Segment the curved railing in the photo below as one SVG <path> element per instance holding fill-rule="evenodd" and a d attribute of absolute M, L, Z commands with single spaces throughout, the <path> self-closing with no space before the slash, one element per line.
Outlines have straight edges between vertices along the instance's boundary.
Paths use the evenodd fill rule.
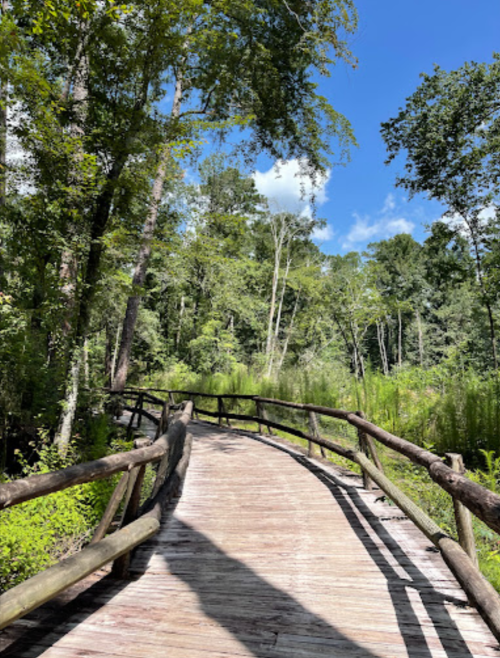
<path fill-rule="evenodd" d="M 0 485 L 0 510 L 23 502 L 77 485 L 112 476 L 119 472 L 123 473 L 109 501 L 103 516 L 95 531 L 90 544 L 77 553 L 14 587 L 0 596 L 0 630 L 113 560 L 114 577 L 124 577 L 128 571 L 131 550 L 151 537 L 159 530 L 162 511 L 167 502 L 179 492 L 188 464 L 191 447 L 191 437 L 186 430 L 192 415 L 193 404 L 189 401 L 175 407 L 178 411 L 170 419 L 170 410 L 159 418 L 145 410 L 136 410 L 134 416 L 145 417 L 157 425 L 156 441 L 141 437 L 134 442 L 134 450 L 75 465 L 57 471 L 37 475 Z M 151 463 L 158 464 L 152 491 L 145 503 L 140 505 L 146 465 Z M 105 536 L 124 498 L 124 503 L 119 530 Z M 155 398 L 157 404 L 165 408 L 164 400 Z"/>
<path fill-rule="evenodd" d="M 448 454 L 449 465 L 439 456 L 391 433 L 366 420 L 362 412 L 352 412 L 311 404 L 305 404 L 251 395 L 227 394 L 212 394 L 193 391 L 161 389 L 127 389 L 123 395 L 136 399 L 136 409 L 140 409 L 153 393 L 167 393 L 169 398 L 165 408 L 175 405 L 175 396 L 180 395 L 193 401 L 193 414 L 215 418 L 220 426 L 233 420 L 256 423 L 261 431 L 263 426 L 269 430 L 274 429 L 308 441 L 310 447 L 315 444 L 358 464 L 362 470 L 365 487 L 370 488 L 372 480 L 396 504 L 440 551 L 448 566 L 497 639 L 500 640 L 500 598 L 495 590 L 479 571 L 469 510 L 497 533 L 500 533 L 500 496 L 464 476 L 460 455 Z M 458 543 L 451 537 L 386 476 L 378 455 L 374 439 L 420 466 L 425 467 L 433 481 L 451 496 L 453 500 L 459 538 Z M 343 421 L 356 428 L 358 436 L 358 450 L 347 448 L 320 435 L 317 418 L 318 414 Z M 307 413 L 309 417 L 309 432 L 270 419 L 267 410 L 273 406 L 299 410 Z M 255 403 L 255 414 L 234 413 L 225 407 L 228 400 Z M 201 407 L 195 402 L 198 398 L 202 400 L 217 400 L 217 411 Z"/>
<path fill-rule="evenodd" d="M 496 532 L 500 533 L 500 497 L 464 476 L 457 455 L 449 455 L 450 465 L 445 464 L 442 458 L 367 421 L 361 412 L 353 412 L 251 395 L 225 394 L 218 395 L 191 391 L 160 389 L 127 389 L 118 394 L 117 407 L 130 410 L 129 431 L 147 419 L 157 427 L 155 441 L 152 445 L 137 444 L 137 449 L 47 474 L 37 475 L 0 486 L 0 509 L 71 486 L 110 476 L 119 471 L 123 473 L 90 545 L 77 554 L 37 575 L 0 596 L 0 629 L 110 561 L 115 560 L 113 571 L 119 577 L 127 573 L 130 550 L 157 532 L 163 507 L 179 487 L 186 469 L 190 451 L 190 437 L 186 438 L 186 427 L 192 415 L 213 417 L 220 426 L 233 420 L 256 423 L 259 429 L 278 430 L 308 441 L 310 450 L 316 444 L 361 466 L 365 486 L 370 489 L 372 481 L 403 511 L 438 549 L 470 600 L 475 605 L 497 639 L 500 640 L 500 597 L 478 570 L 469 510 Z M 459 538 L 458 543 L 443 530 L 386 476 L 377 452 L 376 441 L 426 468 L 431 478 L 453 498 Z M 320 415 L 343 421 L 357 429 L 358 449 L 348 448 L 321 436 L 317 419 Z M 310 432 L 271 419 L 267 411 L 274 406 L 307 412 Z M 153 491 L 147 503 L 138 510 L 145 465 L 152 462 L 159 462 Z M 124 496 L 126 501 L 121 529 L 103 538 Z M 234 413 L 227 403 L 228 399 L 255 405 L 255 414 Z M 216 400 L 216 410 L 204 408 L 197 404 L 197 399 Z M 145 407 L 162 407 L 159 416 Z M 177 404 L 175 395 L 190 401 Z M 167 400 L 154 393 L 167 393 Z M 172 411 L 176 412 L 170 423 Z"/>

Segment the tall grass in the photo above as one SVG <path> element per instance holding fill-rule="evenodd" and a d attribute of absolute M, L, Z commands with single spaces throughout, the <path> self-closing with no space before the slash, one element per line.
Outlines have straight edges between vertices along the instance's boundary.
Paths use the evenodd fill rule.
<path fill-rule="evenodd" d="M 240 365 L 231 373 L 218 373 L 208 376 L 195 374 L 182 364 L 148 383 L 167 388 L 181 388 L 216 394 L 227 393 L 252 394 L 351 410 L 362 410 L 372 422 L 419 445 L 432 447 L 441 454 L 450 451 L 462 453 L 469 466 L 482 466 L 484 462 L 479 450 L 493 451 L 500 455 L 500 378 L 497 372 L 483 376 L 473 371 L 454 373 L 442 366 L 426 370 L 418 368 L 403 368 L 388 376 L 369 370 L 363 380 L 357 380 L 342 367 L 332 367 L 313 372 L 296 369 L 283 371 L 277 379 L 269 379 Z"/>

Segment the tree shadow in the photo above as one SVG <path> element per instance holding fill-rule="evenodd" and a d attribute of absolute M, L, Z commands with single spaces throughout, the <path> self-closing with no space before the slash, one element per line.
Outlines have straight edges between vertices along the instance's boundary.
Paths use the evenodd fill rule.
<path fill-rule="evenodd" d="M 286 453 L 307 469 L 327 487 L 341 508 L 353 529 L 363 544 L 368 554 L 378 567 L 386 579 L 389 591 L 398 620 L 398 624 L 410 658 L 417 657 L 431 656 L 423 631 L 422 626 L 412 606 L 407 591 L 408 587 L 418 591 L 422 603 L 437 633 L 443 648 L 447 655 L 455 655 L 457 651 L 466 658 L 472 655 L 455 622 L 450 615 L 445 603 L 451 603 L 461 608 L 467 605 L 465 600 L 441 593 L 405 552 L 376 515 L 368 507 L 360 494 L 360 488 L 351 484 L 347 484 L 341 479 L 295 451 L 260 436 L 249 437 Z M 406 578 L 401 577 L 362 524 L 360 517 L 364 520 L 390 553 L 391 558 L 411 576 Z"/>
<path fill-rule="evenodd" d="M 171 574 L 189 586 L 190 590 L 195 594 L 204 613 L 229 633 L 256 658 L 269 658 L 276 656 L 296 655 L 297 650 L 303 658 L 321 655 L 334 657 L 376 658 L 377 654 L 364 647 L 303 606 L 300 602 L 285 591 L 268 582 L 242 561 L 228 555 L 208 538 L 185 522 L 175 519 L 175 528 L 179 548 L 174 556 L 162 556 Z M 193 564 L 193 549 L 201 558 L 198 564 Z"/>
<path fill-rule="evenodd" d="M 380 651 L 363 646 L 307 607 L 284 590 L 270 583 L 242 561 L 227 554 L 206 536 L 175 516 L 177 501 L 173 501 L 166 512 L 164 522 L 169 528 L 169 522 L 175 526 L 176 540 L 155 538 L 139 548 L 142 560 L 154 554 L 161 556 L 172 575 L 187 585 L 196 596 L 203 612 L 256 658 L 280 658 L 296 655 L 306 658 L 321 656 L 355 658 L 375 658 L 379 655 L 388 656 L 389 644 L 381 643 Z M 260 436 L 245 434 L 251 438 L 286 453 L 308 470 L 326 486 L 340 507 L 371 558 L 386 580 L 401 635 L 409 658 L 432 658 L 433 652 L 427 642 L 421 622 L 416 614 L 408 593 L 408 587 L 417 590 L 446 656 L 453 658 L 472 658 L 472 654 L 445 605 L 449 601 L 463 606 L 463 601 L 440 593 L 389 533 L 377 516 L 368 508 L 356 486 L 348 484 L 293 450 Z M 53 609 L 43 617 L 37 617 L 37 610 L 31 625 L 17 630 L 18 635 L 0 655 L 6 658 L 29 652 L 30 658 L 40 656 L 72 627 L 76 627 L 127 586 L 127 581 L 115 581 L 107 577 L 95 584 L 65 605 L 52 603 Z M 216 440 L 211 448 L 227 453 L 224 441 Z M 375 646 L 382 640 L 364 635 L 367 645 Z M 175 596 L 169 596 L 164 605 L 176 608 Z M 408 576 L 403 578 L 392 564 L 404 569 Z M 159 550 L 161 545 L 170 547 L 167 552 Z M 96 634 L 96 651 L 99 652 L 99 638 Z M 192 633 L 203 633 L 198 626 Z M 377 631 L 379 639 L 383 631 Z"/>
<path fill-rule="evenodd" d="M 84 581 L 24 617 L 0 632 L 0 648 L 4 647 L 0 652 L 0 658 L 17 658 L 25 653 L 29 653 L 30 658 L 38 658 L 66 634 L 68 628 L 81 624 L 103 606 L 103 599 L 107 600 L 119 594 L 130 582 L 125 580 L 119 581 L 112 578 L 108 575 L 86 587 Z"/>

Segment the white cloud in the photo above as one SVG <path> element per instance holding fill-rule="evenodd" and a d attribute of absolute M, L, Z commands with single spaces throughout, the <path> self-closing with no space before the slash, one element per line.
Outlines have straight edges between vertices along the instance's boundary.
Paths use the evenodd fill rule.
<path fill-rule="evenodd" d="M 312 234 L 312 238 L 317 241 L 321 241 L 322 242 L 331 240 L 334 237 L 335 233 L 332 227 L 328 224 L 321 228 L 319 227 L 314 228 Z"/>
<path fill-rule="evenodd" d="M 389 194 L 386 198 L 382 209 L 378 214 L 378 219 L 373 219 L 369 216 L 361 216 L 357 213 L 352 213 L 355 221 L 349 232 L 342 242 L 342 249 L 355 249 L 371 241 L 383 239 L 387 239 L 401 233 L 407 233 L 411 234 L 415 228 L 415 224 L 411 221 L 401 216 L 393 214 L 396 209 L 396 201 L 393 195 Z"/>
<path fill-rule="evenodd" d="M 396 207 L 396 203 L 394 195 L 391 193 L 389 193 L 386 198 L 384 204 L 382 211 L 382 213 L 387 213 L 393 211 Z"/>
<path fill-rule="evenodd" d="M 469 232 L 463 218 L 460 214 L 456 213 L 454 214 L 444 214 L 436 220 L 447 224 L 452 228 L 457 229 L 465 236 L 467 236 Z M 494 204 L 490 204 L 482 209 L 478 214 L 479 223 L 486 227 L 488 222 L 497 216 L 498 208 Z"/>
<path fill-rule="evenodd" d="M 278 211 L 285 210 L 302 214 L 309 217 L 312 213 L 311 203 L 314 196 L 316 204 L 320 206 L 327 201 L 326 187 L 330 179 L 331 171 L 327 170 L 326 174 L 315 181 L 308 175 L 301 172 L 301 164 L 299 160 L 294 159 L 274 164 L 269 170 L 263 172 L 257 171 L 253 175 L 257 190 L 269 199 L 272 209 Z"/>

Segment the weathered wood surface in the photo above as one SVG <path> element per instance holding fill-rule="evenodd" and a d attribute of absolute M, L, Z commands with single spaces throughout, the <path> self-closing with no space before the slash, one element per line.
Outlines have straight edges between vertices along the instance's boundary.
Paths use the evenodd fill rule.
<path fill-rule="evenodd" d="M 126 583 L 105 578 L 96 582 L 67 607 L 37 621 L 32 616 L 17 622 L 0 637 L 6 647 L 2 656 L 57 658 L 192 658 L 226 658 L 242 656 L 265 658 L 400 658 L 478 658 L 500 655 L 497 644 L 475 611 L 466 606 L 466 597 L 428 541 L 398 509 L 376 499 L 379 492 L 365 493 L 358 478 L 327 465 L 323 466 L 294 449 L 270 447 L 274 439 L 257 440 L 199 423 L 190 425 L 194 439 L 190 463 L 181 499 L 170 506 L 159 534 L 137 549 L 131 568 L 136 579 Z"/>

